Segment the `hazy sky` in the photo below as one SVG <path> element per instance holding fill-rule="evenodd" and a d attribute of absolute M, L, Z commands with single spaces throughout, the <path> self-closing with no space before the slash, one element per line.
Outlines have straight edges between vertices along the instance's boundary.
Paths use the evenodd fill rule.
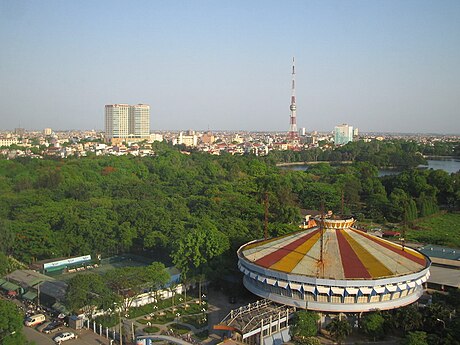
<path fill-rule="evenodd" d="M 335 124 L 348 123 L 366 131 L 460 133 L 460 0 L 337 1 L 202 0 L 96 1 L 0 0 L 0 129 L 12 129 L 19 126 L 29 129 L 103 129 L 104 105 L 114 103 L 151 104 L 151 130 L 169 129 L 288 130 L 292 56 L 296 57 L 297 87 L 297 125 L 312 130 L 332 130 Z"/>

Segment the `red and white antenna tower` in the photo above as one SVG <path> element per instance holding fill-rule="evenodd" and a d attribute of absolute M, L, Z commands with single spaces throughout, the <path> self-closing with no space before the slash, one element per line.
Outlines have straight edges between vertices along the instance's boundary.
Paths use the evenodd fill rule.
<path fill-rule="evenodd" d="M 290 125 L 288 135 L 288 141 L 291 143 L 298 143 L 299 140 L 298 135 L 296 120 L 296 106 L 295 83 L 295 60 L 293 56 L 292 63 L 292 85 L 291 92 L 290 115 Z"/>

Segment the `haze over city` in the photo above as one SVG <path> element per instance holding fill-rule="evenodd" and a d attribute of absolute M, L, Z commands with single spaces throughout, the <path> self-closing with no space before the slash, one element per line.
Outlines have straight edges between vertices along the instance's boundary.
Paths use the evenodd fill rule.
<path fill-rule="evenodd" d="M 104 129 L 104 104 L 145 103 L 151 106 L 151 130 L 176 129 L 203 129 L 283 131 L 288 130 L 292 56 L 296 57 L 297 125 L 308 130 L 330 131 L 339 123 L 350 123 L 364 131 L 460 133 L 460 68 L 460 1 L 134 1 L 80 1 L 76 2 L 0 0 L 0 75 L 1 129 L 50 127 L 58 129 Z"/>

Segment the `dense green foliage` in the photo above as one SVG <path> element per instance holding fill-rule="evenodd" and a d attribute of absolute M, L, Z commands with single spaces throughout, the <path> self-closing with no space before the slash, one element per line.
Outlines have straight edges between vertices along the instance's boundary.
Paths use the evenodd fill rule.
<path fill-rule="evenodd" d="M 341 152 L 353 148 L 361 152 L 353 157 L 354 164 L 334 167 L 324 163 L 313 166 L 305 172 L 278 169 L 271 158 L 261 159 L 256 157 L 223 155 L 218 157 L 202 153 L 182 154 L 175 149 L 160 143 L 155 144 L 156 157 L 92 157 L 62 160 L 42 160 L 32 159 L 0 160 L 0 190 L 2 197 L 0 205 L 0 251 L 27 262 L 56 257 L 98 253 L 107 256 L 122 252 L 147 253 L 157 258 L 171 257 L 173 262 L 185 272 L 192 270 L 191 274 L 204 273 L 204 267 L 234 267 L 234 251 L 242 243 L 264 236 L 264 200 L 268 199 L 269 235 L 274 236 L 294 231 L 300 221 L 300 208 L 321 209 L 321 204 L 337 213 L 341 211 L 343 194 L 343 212 L 357 214 L 359 219 L 367 218 L 379 221 L 412 222 L 417 218 L 437 212 L 439 206 L 457 210 L 460 206 L 460 174 L 448 174 L 442 171 L 407 170 L 398 175 L 379 178 L 376 166 L 359 160 L 398 148 L 412 153 L 416 148 L 412 143 L 396 142 L 352 143 L 341 148 Z"/>
<path fill-rule="evenodd" d="M 265 164 L 255 158 L 237 157 L 215 157 L 205 154 L 184 155 L 160 144 L 157 148 L 158 156 L 153 158 L 115 157 L 100 157 L 60 161 L 52 160 L 30 160 L 0 161 L 0 189 L 2 196 L 0 207 L 0 219 L 7 221 L 15 240 L 9 244 L 12 253 L 26 262 L 45 258 L 93 253 L 108 255 L 120 252 L 164 249 L 167 253 L 186 235 L 203 229 L 216 235 L 215 239 L 224 242 L 221 251 L 262 235 L 263 211 L 261 196 L 262 178 L 277 180 L 279 190 L 274 190 L 271 196 L 276 201 L 280 200 L 277 194 L 290 193 L 289 180 L 279 175 L 276 168 Z M 270 206 L 271 220 L 283 219 L 279 222 L 296 224 L 299 220 L 298 211 L 289 195 L 282 195 L 286 203 L 274 202 Z M 218 255 L 210 247 L 207 256 Z"/>
<path fill-rule="evenodd" d="M 364 333 L 366 334 L 375 341 L 375 340 L 383 337 L 385 333 L 384 325 L 385 321 L 384 317 L 378 312 L 373 312 L 364 316 L 361 322 L 361 327 Z"/>
<path fill-rule="evenodd" d="M 16 305 L 12 302 L 0 299 L 0 344 L 9 345 L 26 344 L 27 342 L 22 332 L 22 326 L 23 318 Z"/>
<path fill-rule="evenodd" d="M 420 308 L 415 304 L 394 310 L 372 313 L 368 315 L 381 314 L 385 321 L 384 323 L 385 335 L 391 334 L 404 338 L 402 344 L 419 344 L 442 345 L 450 345 L 459 344 L 460 334 L 460 319 L 458 312 L 460 305 L 460 292 L 457 290 L 449 293 L 449 295 L 437 294 L 433 294 L 433 303 L 425 307 Z"/>
<path fill-rule="evenodd" d="M 114 309 L 114 304 L 121 305 L 127 310 L 130 308 L 133 301 L 142 291 L 156 291 L 164 287 L 169 281 L 170 277 L 163 264 L 158 262 L 153 262 L 149 266 L 141 267 L 126 267 L 109 270 L 103 275 L 99 275 L 94 273 L 78 274 L 69 281 L 66 293 L 66 304 L 71 311 L 77 313 L 83 312 L 90 314 L 96 309 Z"/>
<path fill-rule="evenodd" d="M 420 147 L 414 142 L 401 140 L 381 141 L 375 141 L 369 142 L 359 141 L 351 142 L 341 147 L 326 149 L 315 148 L 298 151 L 272 151 L 268 158 L 280 162 L 303 162 L 322 161 L 339 162 L 343 161 L 362 162 L 366 162 L 379 167 L 387 167 L 408 168 L 415 167 L 426 162 L 420 151 Z"/>
<path fill-rule="evenodd" d="M 341 344 L 351 332 L 352 328 L 348 321 L 344 319 L 345 320 L 343 320 L 338 317 L 332 319 L 330 323 L 327 324 L 326 329 L 330 334 L 333 339 L 339 344 Z"/>
<path fill-rule="evenodd" d="M 297 311 L 294 315 L 291 325 L 290 330 L 292 337 L 297 340 L 301 340 L 306 338 L 315 336 L 318 331 L 318 326 L 319 316 L 317 313 L 309 311 Z"/>

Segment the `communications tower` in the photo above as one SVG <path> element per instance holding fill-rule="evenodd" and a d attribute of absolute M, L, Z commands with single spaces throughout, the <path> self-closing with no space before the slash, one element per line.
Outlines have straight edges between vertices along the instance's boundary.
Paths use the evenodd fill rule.
<path fill-rule="evenodd" d="M 299 140 L 296 121 L 296 107 L 295 84 L 295 60 L 293 56 L 292 63 L 292 81 L 291 92 L 290 115 L 290 125 L 288 135 L 288 142 L 291 144 L 296 144 L 300 141 Z"/>

